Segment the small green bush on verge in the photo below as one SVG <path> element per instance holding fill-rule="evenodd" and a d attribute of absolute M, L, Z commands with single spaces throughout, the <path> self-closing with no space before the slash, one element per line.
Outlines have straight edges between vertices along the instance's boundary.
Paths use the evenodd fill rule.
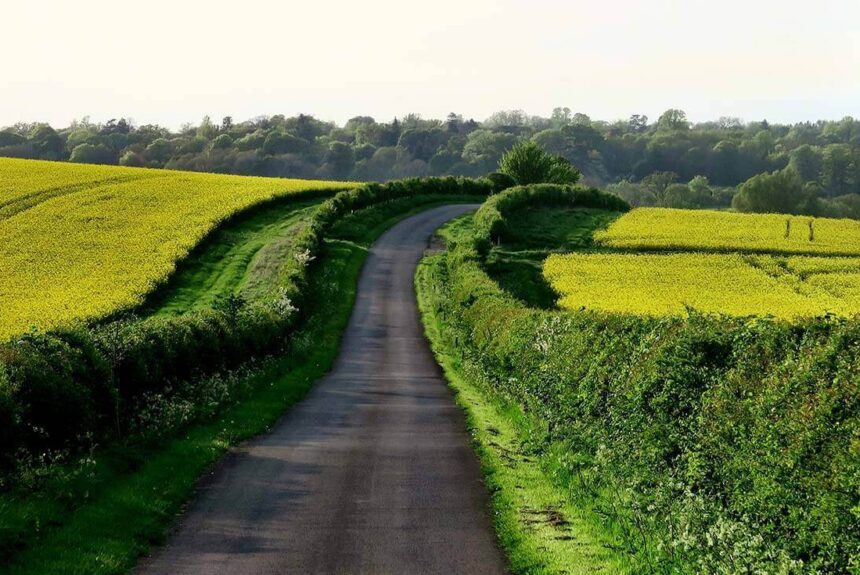
<path fill-rule="evenodd" d="M 544 183 L 550 183 L 566 185 L 573 185 L 579 180 L 580 172 L 565 157 L 552 155 L 544 151 L 540 145 L 533 141 L 525 141 L 516 144 L 503 155 L 499 163 L 499 171 L 511 177 L 517 184 L 526 185 Z"/>

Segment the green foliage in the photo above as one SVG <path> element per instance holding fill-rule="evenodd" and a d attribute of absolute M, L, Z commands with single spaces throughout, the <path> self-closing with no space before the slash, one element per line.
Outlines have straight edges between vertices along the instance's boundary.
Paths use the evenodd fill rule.
<path fill-rule="evenodd" d="M 675 131 L 681 131 L 689 129 L 690 124 L 684 111 L 676 109 L 669 109 L 660 116 L 657 123 L 658 130 Z"/>
<path fill-rule="evenodd" d="M 678 175 L 672 172 L 660 172 L 655 172 L 642 179 L 642 185 L 651 192 L 652 195 L 656 198 L 658 203 L 662 205 L 666 202 L 666 194 L 669 187 L 678 181 Z"/>
<path fill-rule="evenodd" d="M 263 153 L 269 155 L 291 153 L 302 153 L 306 151 L 309 146 L 308 142 L 285 131 L 271 132 L 266 138 L 262 148 Z"/>
<path fill-rule="evenodd" d="M 551 166 L 548 155 L 535 142 L 523 142 L 513 147 L 503 155 L 499 163 L 499 171 L 509 176 L 518 184 L 527 185 L 527 184 L 545 182 L 548 177 Z"/>
<path fill-rule="evenodd" d="M 146 158 L 140 153 L 129 150 L 122 154 L 118 162 L 120 166 L 133 167 L 146 167 Z"/>
<path fill-rule="evenodd" d="M 494 191 L 497 193 L 514 186 L 517 184 L 513 177 L 507 174 L 500 172 L 492 172 L 485 177 L 492 182 L 494 187 Z"/>
<path fill-rule="evenodd" d="M 165 138 L 158 138 L 148 145 L 145 150 L 147 159 L 157 165 L 163 165 L 170 157 L 174 150 L 173 144 Z"/>
<path fill-rule="evenodd" d="M 545 152 L 542 147 L 533 141 L 519 142 L 503 155 L 499 163 L 499 171 L 509 176 L 519 185 L 525 185 L 541 183 L 574 184 L 579 180 L 579 171 L 571 165 L 569 161 L 560 156 L 553 156 Z"/>
<path fill-rule="evenodd" d="M 534 451 L 548 460 L 546 465 L 567 471 L 562 477 L 572 497 L 606 517 L 644 573 L 851 573 L 860 554 L 860 458 L 860 403 L 856 372 L 860 325 L 857 320 L 821 318 L 791 324 L 770 319 L 740 320 L 691 314 L 688 318 L 652 319 L 593 313 L 552 312 L 528 308 L 500 288 L 485 272 L 481 257 L 465 233 L 450 244 L 444 259 L 444 281 L 431 288 L 443 323 L 465 361 L 478 365 L 498 396 L 516 401 L 541 427 L 532 439 Z M 488 233 L 477 212 L 474 220 L 477 234 Z"/>
<path fill-rule="evenodd" d="M 822 160 L 823 168 L 823 184 L 831 191 L 831 195 L 842 195 L 849 192 L 853 188 L 854 180 L 860 173 L 857 166 L 859 158 L 854 157 L 855 153 L 851 146 L 847 144 L 832 144 L 824 148 Z"/>
<path fill-rule="evenodd" d="M 732 207 L 737 210 L 743 212 L 786 213 L 794 214 L 807 213 L 814 213 L 814 197 L 809 193 L 796 173 L 790 169 L 768 174 L 760 174 L 750 179 L 742 185 L 737 195 L 733 198 Z"/>
<path fill-rule="evenodd" d="M 729 207 L 732 199 L 736 192 L 734 188 L 712 186 L 706 176 L 697 176 L 693 178 L 686 184 L 675 182 L 673 178 L 665 183 L 661 190 L 655 186 L 654 177 L 663 177 L 660 173 L 650 175 L 641 182 L 631 182 L 626 180 L 606 186 L 605 190 L 626 200 L 634 207 L 648 207 L 653 206 L 692 209 L 723 208 Z"/>
<path fill-rule="evenodd" d="M 462 155 L 463 159 L 471 163 L 479 165 L 488 169 L 493 165 L 497 163 L 500 157 L 516 143 L 517 138 L 512 134 L 501 132 L 497 132 L 485 129 L 476 130 L 469 134 L 467 141 L 464 145 Z"/>
<path fill-rule="evenodd" d="M 592 188 L 581 188 L 551 184 L 539 184 L 528 186 L 518 186 L 492 196 L 481 206 L 474 216 L 476 239 L 486 245 L 506 240 L 509 229 L 509 220 L 516 217 L 523 208 L 543 206 L 598 208 L 613 211 L 627 211 L 631 208 L 625 201 L 617 197 Z"/>
<path fill-rule="evenodd" d="M 821 175 L 822 167 L 822 161 L 821 152 L 810 146 L 805 144 L 792 151 L 789 166 L 800 178 L 804 182 L 818 181 Z"/>
<path fill-rule="evenodd" d="M 355 164 L 355 154 L 350 146 L 342 142 L 332 142 L 330 145 L 325 157 L 324 167 L 331 173 L 331 177 L 342 179 L 346 179 L 351 174 Z"/>
<path fill-rule="evenodd" d="M 546 182 L 559 184 L 572 185 L 579 181 L 581 172 L 576 168 L 566 159 L 560 156 L 554 156 Z"/>
<path fill-rule="evenodd" d="M 23 144 L 26 142 L 26 138 L 20 135 L 13 132 L 3 130 L 5 131 L 0 131 L 0 148 L 11 146 L 15 146 Z"/>
<path fill-rule="evenodd" d="M 72 151 L 69 159 L 71 162 L 97 164 L 111 164 L 116 162 L 113 152 L 103 144 L 99 144 L 95 145 L 87 143 L 83 143 L 75 147 Z"/>
<path fill-rule="evenodd" d="M 60 135 L 52 127 L 43 124 L 34 127 L 28 135 L 28 139 L 38 157 L 43 159 L 56 160 L 63 158 L 65 145 Z"/>
<path fill-rule="evenodd" d="M 245 135 L 234 142 L 237 149 L 241 151 L 246 151 L 260 149 L 264 146 L 265 141 L 267 137 L 265 133 L 260 130 L 256 130 Z"/>
<path fill-rule="evenodd" d="M 221 134 L 212 141 L 212 145 L 213 149 L 229 149 L 233 145 L 233 141 L 229 134 Z"/>

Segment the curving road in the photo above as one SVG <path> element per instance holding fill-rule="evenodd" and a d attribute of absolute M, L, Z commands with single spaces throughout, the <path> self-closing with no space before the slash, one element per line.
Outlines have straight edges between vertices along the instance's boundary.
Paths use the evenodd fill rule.
<path fill-rule="evenodd" d="M 488 512 L 488 497 L 460 408 L 456 406 L 425 339 L 416 304 L 413 285 L 414 271 L 433 231 L 444 222 L 476 207 L 453 205 L 432 209 L 404 220 L 387 231 L 371 248 L 360 278 L 357 300 L 332 372 L 316 383 L 306 399 L 291 409 L 269 433 L 232 452 L 201 485 L 198 496 L 165 546 L 141 564 L 137 573 L 183 575 L 330 573 L 415 574 L 497 574 L 506 572 L 503 555 L 497 547 Z"/>

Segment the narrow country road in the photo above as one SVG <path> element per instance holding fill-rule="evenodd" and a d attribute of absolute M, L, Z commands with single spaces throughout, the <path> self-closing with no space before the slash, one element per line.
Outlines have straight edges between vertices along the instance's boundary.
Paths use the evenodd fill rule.
<path fill-rule="evenodd" d="M 416 304 L 413 283 L 415 268 L 433 231 L 444 222 L 476 207 L 455 205 L 432 209 L 401 221 L 382 236 L 372 248 L 361 275 L 356 303 L 332 372 L 317 383 L 305 399 L 286 414 L 270 433 L 244 445 L 226 458 L 202 484 L 198 496 L 166 544 L 140 565 L 137 573 L 170 575 L 363 573 L 374 574 L 504 574 L 504 558 L 495 541 L 488 510 L 488 496 L 461 410 L 456 406 L 425 339 Z"/>

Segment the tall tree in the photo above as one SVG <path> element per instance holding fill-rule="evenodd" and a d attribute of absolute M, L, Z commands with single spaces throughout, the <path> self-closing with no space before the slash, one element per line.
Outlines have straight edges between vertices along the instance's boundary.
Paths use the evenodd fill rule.
<path fill-rule="evenodd" d="M 668 188 L 678 180 L 678 175 L 673 172 L 655 172 L 643 178 L 642 185 L 650 191 L 660 205 L 664 205 L 666 201 L 666 196 Z"/>
<path fill-rule="evenodd" d="M 690 124 L 684 111 L 679 109 L 669 109 L 660 116 L 657 122 L 657 126 L 658 130 L 667 131 L 685 131 L 690 128 Z"/>
<path fill-rule="evenodd" d="M 630 131 L 636 133 L 642 133 L 646 131 L 648 127 L 648 115 L 643 115 L 635 114 L 631 115 L 628 121 L 628 126 Z"/>
<path fill-rule="evenodd" d="M 821 152 L 819 148 L 815 148 L 805 143 L 791 152 L 789 165 L 798 175 L 803 182 L 813 182 L 820 180 L 823 162 Z"/>
<path fill-rule="evenodd" d="M 852 164 L 852 151 L 850 146 L 846 144 L 830 144 L 824 148 L 822 162 L 823 180 L 823 184 L 829 196 L 838 196 L 849 192 L 852 186 L 851 178 L 853 169 Z"/>

